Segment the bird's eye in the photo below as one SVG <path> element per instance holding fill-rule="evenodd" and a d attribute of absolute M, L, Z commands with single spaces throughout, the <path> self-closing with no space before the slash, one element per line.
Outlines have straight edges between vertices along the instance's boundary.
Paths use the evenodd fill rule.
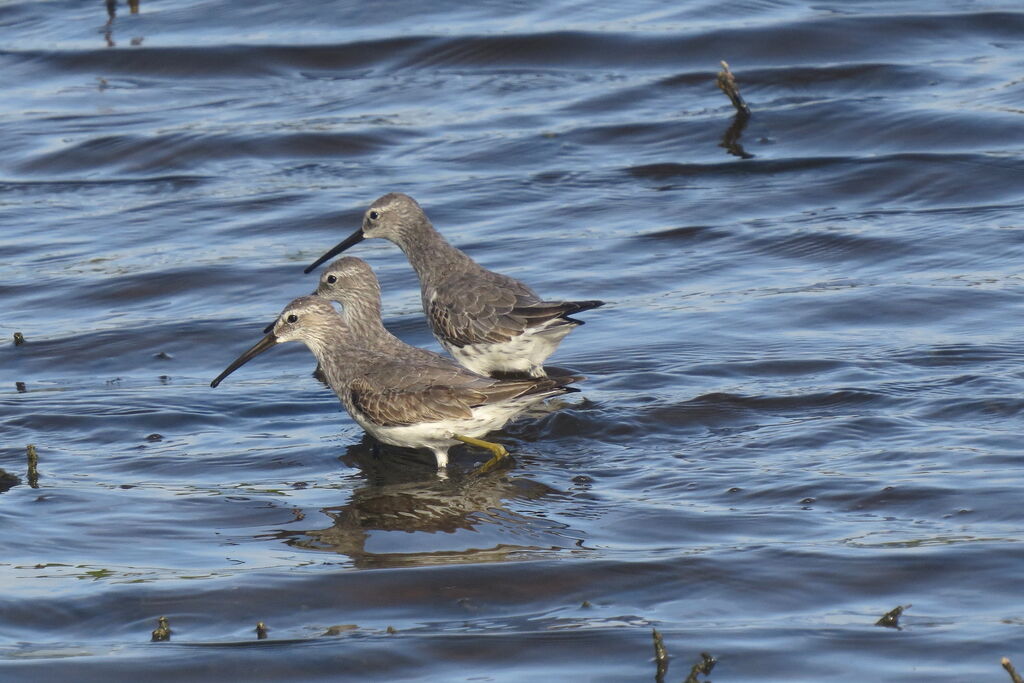
<path fill-rule="evenodd" d="M 337 277 L 334 275 L 330 275 L 326 278 L 328 283 L 333 284 L 337 282 Z"/>
<path fill-rule="evenodd" d="M 371 221 L 372 220 L 377 220 L 380 216 L 379 212 L 375 210 L 371 210 L 368 215 Z"/>
<path fill-rule="evenodd" d="M 299 317 L 295 314 L 290 314 L 287 318 L 287 322 L 292 323 L 293 323 L 297 322 L 298 318 Z"/>

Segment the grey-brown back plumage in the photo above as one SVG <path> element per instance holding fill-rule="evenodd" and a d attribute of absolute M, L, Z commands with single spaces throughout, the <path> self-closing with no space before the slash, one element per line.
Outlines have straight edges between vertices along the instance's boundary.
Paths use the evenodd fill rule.
<path fill-rule="evenodd" d="M 576 380 L 573 376 L 536 380 L 490 380 L 490 385 L 479 381 L 467 382 L 464 376 L 454 377 L 435 374 L 422 383 L 401 381 L 395 383 L 381 382 L 384 368 L 378 367 L 363 376 L 355 378 L 349 385 L 349 397 L 353 406 L 374 423 L 383 426 L 411 425 L 416 423 L 471 418 L 475 408 L 524 396 L 549 392 Z"/>

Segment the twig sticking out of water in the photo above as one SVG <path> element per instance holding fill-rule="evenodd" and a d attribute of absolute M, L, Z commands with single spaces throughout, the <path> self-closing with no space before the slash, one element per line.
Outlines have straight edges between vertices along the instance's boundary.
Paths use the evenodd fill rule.
<path fill-rule="evenodd" d="M 663 683 L 669 668 L 669 658 L 662 636 L 656 629 L 652 628 L 652 635 L 654 644 L 655 658 L 657 668 L 655 679 L 656 683 Z"/>
<path fill-rule="evenodd" d="M 39 488 L 38 479 L 39 477 L 37 468 L 38 464 L 38 457 L 35 446 L 31 444 L 29 444 L 26 449 L 27 461 L 27 477 L 28 483 L 31 488 Z"/>
<path fill-rule="evenodd" d="M 725 148 L 731 155 L 744 159 L 749 159 L 755 157 L 743 148 L 740 139 L 751 116 L 750 108 L 743 99 L 739 92 L 738 86 L 727 62 L 721 61 L 723 71 L 719 72 L 717 78 L 717 85 L 729 98 L 737 112 L 731 124 L 724 134 L 719 146 Z"/>
<path fill-rule="evenodd" d="M 717 662 L 716 658 L 708 653 L 701 653 L 701 661 L 694 665 L 684 683 L 699 683 L 698 676 L 702 674 L 706 676 L 710 674 Z"/>
<path fill-rule="evenodd" d="M 158 618 L 158 624 L 157 628 L 153 630 L 151 634 L 153 642 L 168 641 L 170 640 L 171 631 L 167 617 L 163 616 Z"/>
<path fill-rule="evenodd" d="M 900 629 L 899 623 L 899 619 L 905 609 L 909 609 L 912 605 L 908 604 L 904 606 L 898 606 L 883 615 L 874 625 L 885 627 Z"/>
<path fill-rule="evenodd" d="M 256 630 L 257 639 L 266 639 L 268 636 L 268 630 L 264 622 L 260 621 L 256 623 L 255 632 Z"/>
<path fill-rule="evenodd" d="M 1006 656 L 1001 659 L 1001 664 L 1003 667 L 1009 674 L 1013 683 L 1024 683 L 1024 679 L 1018 673 L 1010 661 Z"/>
<path fill-rule="evenodd" d="M 751 110 L 740 93 L 738 86 L 727 62 L 723 60 L 720 63 L 723 68 L 717 75 L 717 86 L 724 92 L 738 112 L 743 115 L 749 117 L 751 114 Z"/>

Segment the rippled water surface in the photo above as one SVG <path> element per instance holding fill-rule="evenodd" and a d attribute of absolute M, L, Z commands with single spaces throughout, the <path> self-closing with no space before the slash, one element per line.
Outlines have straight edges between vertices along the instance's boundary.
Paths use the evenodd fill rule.
<path fill-rule="evenodd" d="M 718 658 L 713 681 L 1000 681 L 1002 655 L 1024 668 L 1024 441 L 1024 280 L 1024 12 L 1018 2 L 605 2 L 384 3 L 143 0 L 138 3 L 0 1 L 0 293 L 3 303 L 0 400 L 0 680 L 520 680 L 653 681 L 655 627 L 672 658 L 666 681 L 682 681 L 704 651 Z M 606 299 L 550 360 L 589 376 L 582 393 L 493 435 L 515 454 L 509 468 L 473 477 L 485 453 L 455 448 L 449 478 L 438 478 L 428 455 L 386 447 L 380 455 L 311 372 L 314 359 L 298 344 L 276 348 L 211 390 L 209 383 L 289 300 L 314 288 L 303 267 L 355 228 L 366 205 L 388 190 L 414 195 L 440 230 L 484 265 L 523 279 L 549 298 Z M 395 246 L 372 240 L 352 251 L 372 262 L 383 282 L 387 326 L 411 343 L 437 348 L 422 319 L 415 275 Z M 744 127 L 714 83 L 719 60 L 728 59 L 754 112 Z M 909 604 L 896 629 L 874 625 L 881 614 Z M 170 642 L 149 642 L 160 615 L 173 629 Z M 38 482 L 26 473 L 26 444 L 38 449 Z"/>

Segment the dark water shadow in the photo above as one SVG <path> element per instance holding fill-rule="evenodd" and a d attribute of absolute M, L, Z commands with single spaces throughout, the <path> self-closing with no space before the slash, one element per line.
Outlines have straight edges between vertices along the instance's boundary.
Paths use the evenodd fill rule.
<path fill-rule="evenodd" d="M 740 139 L 750 119 L 750 115 L 747 111 L 739 110 L 735 115 L 730 125 L 724 133 L 719 146 L 725 149 L 731 155 L 744 159 L 748 159 L 755 158 L 755 155 L 746 151 L 740 141 Z"/>
<path fill-rule="evenodd" d="M 106 0 L 105 4 L 107 15 L 107 20 L 104 25 L 103 32 L 104 40 L 107 47 L 116 47 L 117 43 L 114 39 L 114 26 L 117 15 L 117 0 Z M 131 14 L 135 15 L 139 13 L 141 0 L 126 0 Z M 143 41 L 143 37 L 133 37 L 129 43 L 133 46 L 137 46 L 141 45 Z"/>

